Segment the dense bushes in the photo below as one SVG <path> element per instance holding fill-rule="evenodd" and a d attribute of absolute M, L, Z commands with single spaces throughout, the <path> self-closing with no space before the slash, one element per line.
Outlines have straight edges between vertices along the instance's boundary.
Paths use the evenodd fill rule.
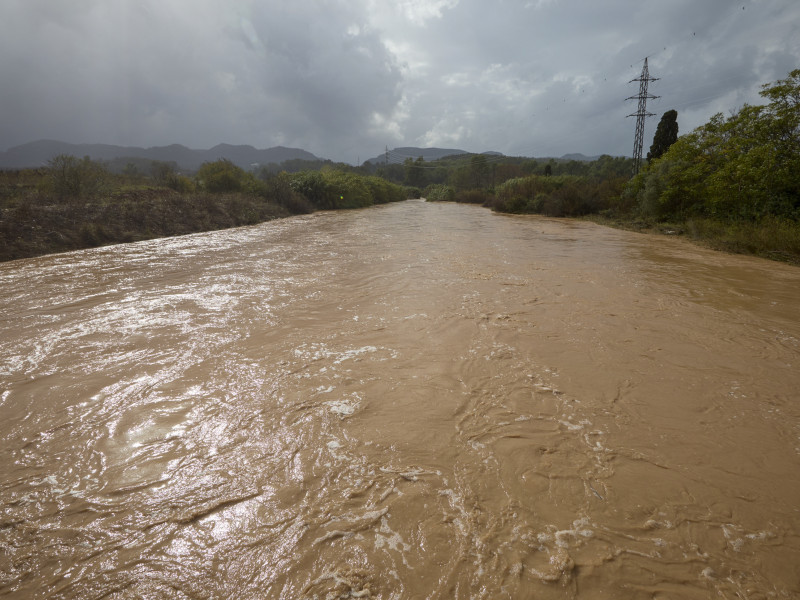
<path fill-rule="evenodd" d="M 697 217 L 742 222 L 757 222 L 765 218 L 800 220 L 800 89 L 800 69 L 790 72 L 788 78 L 763 87 L 761 95 L 771 101 L 765 106 L 745 106 L 727 118 L 720 114 L 715 115 L 708 123 L 681 137 L 657 160 L 653 162 L 632 180 L 624 196 L 628 205 L 633 205 L 643 217 L 657 220 L 680 220 Z"/>
<path fill-rule="evenodd" d="M 259 223 L 276 217 L 312 212 L 317 209 L 355 208 L 406 199 L 407 189 L 380 178 L 327 168 L 317 172 L 281 173 L 258 179 L 226 159 L 203 164 L 193 179 L 177 172 L 171 163 L 153 163 L 150 177 L 129 171 L 121 174 L 110 173 L 101 163 L 65 155 L 54 158 L 47 169 L 3 172 L 0 178 L 0 261 L 52 252 Z"/>
<path fill-rule="evenodd" d="M 423 192 L 424 197 L 429 201 L 437 202 L 440 201 L 455 201 L 455 190 L 450 186 L 442 184 L 431 184 Z"/>
<path fill-rule="evenodd" d="M 677 139 L 660 158 L 649 163 L 627 186 L 614 207 L 614 217 L 645 224 L 671 223 L 670 228 L 677 226 L 688 235 L 715 248 L 764 256 L 800 263 L 800 112 L 800 69 L 791 72 L 787 79 L 763 86 L 761 96 L 770 101 L 764 106 L 745 106 L 729 116 L 716 114 L 704 125 Z"/>
<path fill-rule="evenodd" d="M 390 182 L 380 177 L 374 176 L 369 176 L 363 178 L 371 193 L 374 204 L 382 204 L 406 200 L 409 196 L 409 189 L 399 185 Z M 410 197 L 419 197 L 419 193 L 418 195 Z"/>
<path fill-rule="evenodd" d="M 376 176 L 364 176 L 323 167 L 322 171 L 311 172 L 307 171 L 288 175 L 289 188 L 306 198 L 312 206 L 318 209 L 339 209 L 358 208 L 402 200 L 406 199 L 406 189 Z"/>
<path fill-rule="evenodd" d="M 488 204 L 493 210 L 512 213 L 536 213 L 554 217 L 577 216 L 598 212 L 608 209 L 622 190 L 626 180 L 620 177 L 600 179 L 579 176 L 563 175 L 550 177 L 537 175 L 532 175 L 507 181 L 497 187 L 494 198 Z"/>
<path fill-rule="evenodd" d="M 500 158 L 492 157 L 492 162 L 484 154 L 465 157 L 447 158 L 454 165 L 447 180 L 451 183 L 434 183 L 425 188 L 423 196 L 431 201 L 450 201 L 483 205 L 499 212 L 544 214 L 550 216 L 579 216 L 606 210 L 618 204 L 618 199 L 627 182 L 632 160 L 604 155 L 593 161 L 550 161 L 540 169 L 536 160 L 520 163 L 514 158 L 507 164 Z M 524 169 L 532 173 L 524 176 Z"/>
<path fill-rule="evenodd" d="M 213 162 L 203 163 L 196 174 L 195 179 L 199 188 L 212 193 L 233 192 L 244 192 L 263 195 L 265 190 L 263 182 L 255 178 L 253 174 L 245 171 L 227 159 L 221 159 Z"/>

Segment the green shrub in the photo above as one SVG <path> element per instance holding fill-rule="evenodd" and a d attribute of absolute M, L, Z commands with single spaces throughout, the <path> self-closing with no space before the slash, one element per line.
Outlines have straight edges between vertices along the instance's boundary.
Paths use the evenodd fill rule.
<path fill-rule="evenodd" d="M 390 182 L 382 177 L 372 176 L 362 177 L 372 196 L 373 203 L 380 204 L 405 200 L 408 197 L 406 189 L 402 186 Z"/>
<path fill-rule="evenodd" d="M 427 201 L 435 202 L 446 201 L 455 201 L 455 190 L 450 186 L 442 184 L 432 184 L 425 188 L 424 195 Z"/>
<path fill-rule="evenodd" d="M 320 209 L 331 209 L 336 207 L 333 198 L 333 192 L 329 190 L 327 182 L 320 171 L 301 171 L 289 175 L 289 185 L 291 189 L 304 197 L 310 202 L 313 207 Z"/>
<path fill-rule="evenodd" d="M 423 194 L 422 190 L 418 187 L 410 186 L 406 186 L 405 191 L 406 189 L 406 199 L 415 199 L 422 198 Z"/>
<path fill-rule="evenodd" d="M 82 159 L 66 154 L 60 154 L 48 161 L 48 178 L 44 182 L 44 192 L 50 192 L 61 200 L 74 199 L 84 199 L 93 197 L 101 191 L 107 179 L 107 172 L 103 165 L 91 159 L 87 156 Z"/>
<path fill-rule="evenodd" d="M 454 200 L 460 203 L 479 204 L 484 205 L 492 199 L 492 194 L 484 190 L 474 189 L 460 191 L 454 195 Z"/>
<path fill-rule="evenodd" d="M 332 169 L 323 169 L 322 174 L 326 182 L 327 187 L 333 199 L 333 208 L 341 209 L 346 208 L 359 208 L 369 206 L 373 203 L 372 196 L 369 188 L 362 177 L 354 174 Z"/>
<path fill-rule="evenodd" d="M 292 188 L 290 176 L 285 171 L 272 175 L 266 171 L 262 171 L 265 198 L 285 208 L 292 214 L 307 214 L 314 211 L 314 207 L 310 201 L 303 195 Z"/>
<path fill-rule="evenodd" d="M 216 161 L 203 163 L 198 171 L 196 175 L 196 180 L 201 188 L 213 193 L 232 192 L 242 191 L 245 186 L 246 172 L 227 159 L 221 159 Z"/>

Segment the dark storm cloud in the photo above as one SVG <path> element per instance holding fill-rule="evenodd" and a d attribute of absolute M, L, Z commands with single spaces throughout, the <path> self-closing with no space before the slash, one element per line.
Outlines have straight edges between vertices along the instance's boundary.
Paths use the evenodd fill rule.
<path fill-rule="evenodd" d="M 0 92 L 4 108 L 0 136 L 7 145 L 45 137 L 71 140 L 150 145 L 177 142 L 201 148 L 223 141 L 267 146 L 279 144 L 300 145 L 319 154 L 331 154 L 353 143 L 354 133 L 366 130 L 374 116 L 393 109 L 399 98 L 400 74 L 394 60 L 360 13 L 349 8 L 350 4 L 297 1 L 291 3 L 151 2 L 76 3 L 70 12 L 57 2 L 16 3 L 11 7 L 19 28 L 4 26 L 2 66 L 5 81 L 14 81 Z"/>
<path fill-rule="evenodd" d="M 413 67 L 407 76 L 404 89 L 424 106 L 438 101 L 439 112 L 428 111 L 428 122 L 420 116 L 405 129 L 406 137 L 434 144 L 445 142 L 476 150 L 494 149 L 513 154 L 558 155 L 568 152 L 629 154 L 631 150 L 635 120 L 624 117 L 636 110 L 636 103 L 623 100 L 638 93 L 638 83 L 627 83 L 639 75 L 647 55 L 651 74 L 661 79 L 651 85 L 651 93 L 662 96 L 647 107 L 658 116 L 671 108 L 679 109 L 682 132 L 704 123 L 714 112 L 731 110 L 744 102 L 759 103 L 758 85 L 779 78 L 800 65 L 800 5 L 789 1 L 733 3 L 727 0 L 658 2 L 504 1 L 493 3 L 490 9 L 477 0 L 463 0 L 447 10 L 441 19 L 431 20 L 414 42 L 426 46 L 428 61 L 418 57 L 420 76 L 415 79 Z M 651 138 L 658 118 L 649 120 L 646 134 Z"/>
<path fill-rule="evenodd" d="M 800 3 L 790 0 L 623 1 L 549 0 L 297 0 L 290 2 L 267 0 L 96 0 L 6 0 L 0 32 L 0 146 L 7 147 L 41 138 L 151 146 L 178 142 L 201 149 L 221 142 L 302 147 L 324 157 L 351 162 L 381 153 L 385 145 L 443 146 L 541 156 L 571 152 L 628 154 L 632 145 L 635 103 L 623 101 L 639 89 L 628 81 L 638 76 L 646 55 L 655 81 L 650 90 L 661 97 L 647 107 L 657 115 L 677 108 L 682 133 L 705 122 L 713 114 L 760 102 L 758 88 L 800 66 Z M 650 140 L 658 118 L 649 120 L 646 135 Z"/>

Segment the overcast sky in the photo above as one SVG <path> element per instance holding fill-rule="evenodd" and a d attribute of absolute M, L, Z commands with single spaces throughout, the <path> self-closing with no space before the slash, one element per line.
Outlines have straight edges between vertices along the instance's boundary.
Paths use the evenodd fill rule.
<path fill-rule="evenodd" d="M 31 0 L 2 0 L 0 31 L 0 150 L 38 139 L 145 146 L 179 143 L 199 150 L 221 143 L 298 147 L 332 160 L 355 163 L 400 146 L 443 147 L 541 157 L 570 153 L 626 155 L 632 154 L 636 104 L 624 98 L 638 94 L 638 78 L 647 55 L 651 76 L 661 78 L 650 85 L 650 92 L 662 98 L 650 101 L 644 148 L 649 147 L 660 115 L 676 108 L 681 134 L 703 124 L 716 112 L 727 113 L 745 103 L 760 104 L 760 85 L 783 77 L 800 65 L 800 0 Z"/>

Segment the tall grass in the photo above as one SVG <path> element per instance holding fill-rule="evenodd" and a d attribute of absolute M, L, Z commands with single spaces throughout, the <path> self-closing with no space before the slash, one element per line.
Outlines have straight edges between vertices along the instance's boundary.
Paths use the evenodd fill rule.
<path fill-rule="evenodd" d="M 687 220 L 685 224 L 686 234 L 691 238 L 713 248 L 730 252 L 755 255 L 800 265 L 800 222 L 774 217 L 766 217 L 757 222 L 747 221 L 735 222 L 696 218 Z"/>

